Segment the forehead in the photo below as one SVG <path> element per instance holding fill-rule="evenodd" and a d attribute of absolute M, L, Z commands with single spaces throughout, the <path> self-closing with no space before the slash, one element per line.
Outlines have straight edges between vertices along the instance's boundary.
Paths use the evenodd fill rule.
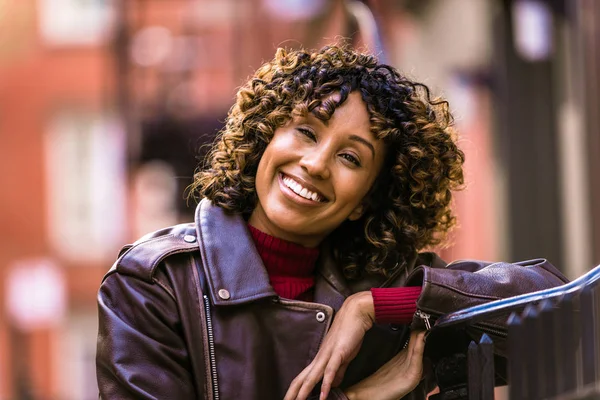
<path fill-rule="evenodd" d="M 370 115 L 367 109 L 367 107 L 359 92 L 352 92 L 347 97 L 344 102 L 335 107 L 333 113 L 328 120 L 324 120 L 323 123 L 327 125 L 335 124 L 339 126 L 344 126 L 350 129 L 365 130 L 370 131 L 371 126 Z M 334 104 L 339 103 L 341 97 L 338 92 L 327 97 L 324 102 L 326 108 L 328 100 Z M 312 113 L 319 119 L 319 110 L 317 113 Z"/>
<path fill-rule="evenodd" d="M 362 117 L 363 122 L 370 124 L 370 115 L 367 109 L 366 104 L 363 100 L 359 92 L 353 91 L 347 95 L 346 99 L 340 104 L 342 97 L 341 92 L 337 91 L 317 99 L 307 101 L 309 102 L 297 104 L 292 112 L 293 116 L 297 116 L 306 117 L 310 115 L 322 121 L 325 125 L 329 125 L 331 119 L 340 114 L 357 113 L 356 117 Z"/>

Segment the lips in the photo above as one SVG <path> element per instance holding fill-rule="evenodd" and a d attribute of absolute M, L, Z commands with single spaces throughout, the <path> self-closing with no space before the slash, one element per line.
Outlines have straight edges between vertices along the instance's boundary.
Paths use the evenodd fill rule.
<path fill-rule="evenodd" d="M 299 196 L 307 200 L 317 202 L 326 202 L 327 198 L 313 186 L 299 178 L 288 175 L 281 173 L 281 180 L 285 186 Z"/>

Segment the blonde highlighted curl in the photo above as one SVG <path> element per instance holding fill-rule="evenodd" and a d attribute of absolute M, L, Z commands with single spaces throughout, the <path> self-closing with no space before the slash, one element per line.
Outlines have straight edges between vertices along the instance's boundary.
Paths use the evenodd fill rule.
<path fill-rule="evenodd" d="M 345 101 L 350 92 L 358 91 L 367 106 L 374 135 L 385 142 L 387 149 L 387 160 L 367 198 L 367 210 L 358 221 L 345 221 L 330 237 L 335 256 L 348 278 L 359 278 L 367 274 L 389 275 L 421 249 L 441 243 L 456 222 L 451 207 L 452 192 L 462 187 L 464 154 L 457 146 L 447 101 L 431 98 L 428 86 L 407 79 L 390 66 L 379 64 L 375 56 L 358 52 L 348 47 L 327 46 L 317 52 L 277 50 L 275 58 L 261 67 L 238 92 L 236 102 L 229 112 L 225 127 L 217 137 L 203 168 L 196 173 L 192 189 L 198 195 L 229 211 L 250 215 L 257 203 L 255 179 L 259 162 L 276 129 L 290 120 L 294 112 L 310 112 L 324 120 L 329 119 L 337 107 Z M 341 92 L 341 100 L 337 103 L 327 96 L 335 92 Z"/>

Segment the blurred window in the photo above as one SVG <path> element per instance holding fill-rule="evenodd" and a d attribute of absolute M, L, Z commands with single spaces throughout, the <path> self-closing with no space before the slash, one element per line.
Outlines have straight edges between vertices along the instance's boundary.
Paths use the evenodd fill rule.
<path fill-rule="evenodd" d="M 553 37 L 552 28 L 552 12 L 548 4 L 539 0 L 520 0 L 513 3 L 513 10 L 514 20 L 513 24 L 515 47 L 517 51 L 525 60 L 532 61 L 540 61 L 548 59 L 552 52 Z"/>
<path fill-rule="evenodd" d="M 110 258 L 125 239 L 124 235 L 127 224 L 125 217 L 125 192 L 126 188 L 125 151 L 125 137 L 120 124 L 111 116 L 70 110 L 57 113 L 49 122 L 45 142 L 48 202 L 48 233 L 50 241 L 57 252 L 65 258 L 84 261 L 97 260 L 101 261 L 105 257 Z"/>
<path fill-rule="evenodd" d="M 6 278 L 5 288 L 7 313 L 14 325 L 24 332 L 51 327 L 62 322 L 65 313 L 66 303 L 66 287 L 65 278 L 61 270 L 52 260 L 43 258 L 39 259 L 20 259 L 9 266 Z"/>
<path fill-rule="evenodd" d="M 302 20 L 314 18 L 321 14 L 326 7 L 328 2 L 325 0 L 263 0 L 263 3 L 266 8 L 272 15 L 288 20 Z"/>
<path fill-rule="evenodd" d="M 133 198 L 134 205 L 132 213 L 133 215 L 133 231 L 134 237 L 140 237 L 148 233 L 177 223 L 178 215 L 176 205 L 176 201 L 183 197 L 177 190 L 178 186 L 173 165 L 157 159 L 140 165 L 133 177 Z"/>
<path fill-rule="evenodd" d="M 95 45 L 104 44 L 111 35 L 116 15 L 115 8 L 116 0 L 39 0 L 39 13 L 40 35 L 47 44 L 60 46 L 67 45 Z"/>
<path fill-rule="evenodd" d="M 59 381 L 57 385 L 60 391 L 60 398 L 66 400 L 98 400 L 98 393 L 95 370 L 95 360 L 97 331 L 98 327 L 96 313 L 75 313 L 70 315 L 57 336 L 57 342 L 55 347 L 56 357 L 55 371 L 60 371 L 55 375 Z"/>

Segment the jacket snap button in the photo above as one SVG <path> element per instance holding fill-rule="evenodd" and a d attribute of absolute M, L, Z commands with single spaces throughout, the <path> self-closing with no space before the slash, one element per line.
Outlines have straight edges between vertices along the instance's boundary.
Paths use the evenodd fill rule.
<path fill-rule="evenodd" d="M 316 316 L 316 320 L 319 322 L 323 322 L 325 319 L 325 313 L 321 312 L 317 312 Z"/>
<path fill-rule="evenodd" d="M 224 300 L 228 300 L 230 297 L 230 293 L 225 289 L 220 289 L 218 292 L 219 297 Z"/>
<path fill-rule="evenodd" d="M 183 239 L 185 242 L 190 243 L 194 243 L 196 241 L 196 237 L 192 235 L 185 235 Z"/>

